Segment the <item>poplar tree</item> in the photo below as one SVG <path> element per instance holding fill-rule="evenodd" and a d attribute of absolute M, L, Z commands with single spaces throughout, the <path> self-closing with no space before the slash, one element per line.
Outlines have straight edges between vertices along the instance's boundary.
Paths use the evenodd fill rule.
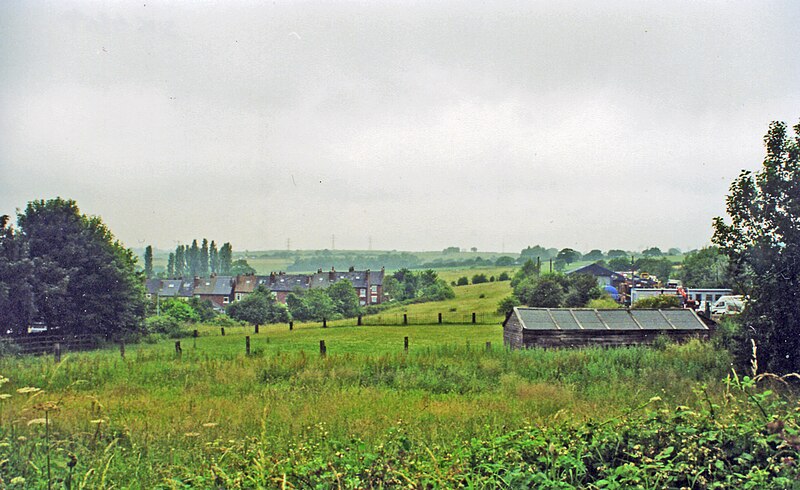
<path fill-rule="evenodd" d="M 188 254 L 188 260 L 189 274 L 191 278 L 198 276 L 200 268 L 200 253 L 196 238 L 194 239 Z"/>
<path fill-rule="evenodd" d="M 209 245 L 208 241 L 205 237 L 202 241 L 202 245 L 200 250 L 199 273 L 201 277 L 209 277 Z"/>
<path fill-rule="evenodd" d="M 215 241 L 212 240 L 210 244 L 209 253 L 209 262 L 210 272 L 213 274 L 217 274 L 219 271 L 219 259 L 217 247 Z"/>
<path fill-rule="evenodd" d="M 168 258 L 167 271 L 167 277 L 168 279 L 172 279 L 175 275 L 175 253 L 170 253 Z"/>
<path fill-rule="evenodd" d="M 176 247 L 175 258 L 175 276 L 181 278 L 185 276 L 187 271 L 186 271 L 185 248 L 183 245 L 179 245 Z"/>
<path fill-rule="evenodd" d="M 219 252 L 219 271 L 221 275 L 228 275 L 231 273 L 232 261 L 232 247 L 230 242 L 224 243 Z"/>
<path fill-rule="evenodd" d="M 144 272 L 147 279 L 153 277 L 153 253 L 152 246 L 148 245 L 145 250 L 144 257 Z"/>

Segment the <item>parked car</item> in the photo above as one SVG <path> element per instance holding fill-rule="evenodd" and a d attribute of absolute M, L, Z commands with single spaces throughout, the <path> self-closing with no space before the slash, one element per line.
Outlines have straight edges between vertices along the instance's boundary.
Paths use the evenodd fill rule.
<path fill-rule="evenodd" d="M 711 313 L 714 315 L 727 315 L 738 314 L 742 312 L 744 308 L 744 297 L 740 295 L 727 295 L 721 297 L 715 302 L 711 308 Z"/>
<path fill-rule="evenodd" d="M 38 321 L 34 321 L 29 324 L 28 329 L 28 333 L 40 333 L 45 332 L 48 330 L 47 326 L 44 322 Z"/>

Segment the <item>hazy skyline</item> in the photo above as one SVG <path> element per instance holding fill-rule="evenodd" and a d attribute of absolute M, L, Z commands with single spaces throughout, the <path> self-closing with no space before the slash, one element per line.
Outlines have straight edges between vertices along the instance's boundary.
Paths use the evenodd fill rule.
<path fill-rule="evenodd" d="M 151 245 L 165 250 L 199 237 L 231 242 L 235 250 L 284 249 L 330 248 L 332 234 L 339 249 L 375 249 L 436 250 L 449 246 L 511 252 L 536 243 L 549 247 L 642 249 L 648 246 L 694 248 L 709 242 L 712 217 L 722 215 L 728 186 L 742 168 L 757 169 L 764 157 L 762 138 L 773 119 L 795 125 L 800 117 L 800 5 L 796 2 L 654 3 L 632 2 L 505 2 L 499 5 L 470 2 L 275 2 L 180 3 L 142 2 L 1 2 L 0 13 L 0 214 L 12 214 L 31 200 L 59 196 L 75 199 L 84 213 L 98 215 L 128 247 Z"/>

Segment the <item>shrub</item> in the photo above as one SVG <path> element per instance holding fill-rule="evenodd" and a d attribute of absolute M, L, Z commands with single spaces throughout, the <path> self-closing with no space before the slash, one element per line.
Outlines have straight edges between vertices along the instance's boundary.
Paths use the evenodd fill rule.
<path fill-rule="evenodd" d="M 614 301 L 611 297 L 607 296 L 600 297 L 602 298 L 593 299 L 588 302 L 586 306 L 593 309 L 607 309 L 620 308 L 621 306 L 618 302 Z"/>
<path fill-rule="evenodd" d="M 499 314 L 506 315 L 512 311 L 514 307 L 520 305 L 519 299 L 515 295 L 510 295 L 499 302 L 497 312 Z"/>
<path fill-rule="evenodd" d="M 638 300 L 630 307 L 636 309 L 654 309 L 677 308 L 681 307 L 681 302 L 679 296 L 669 295 L 658 295 Z"/>
<path fill-rule="evenodd" d="M 168 316 L 173 318 L 179 322 L 196 322 L 200 320 L 200 317 L 193 307 L 184 301 L 176 299 L 171 299 L 164 301 L 161 305 L 161 316 Z"/>
<path fill-rule="evenodd" d="M 245 326 L 248 324 L 242 321 L 236 320 L 227 315 L 218 315 L 207 324 L 222 327 L 238 327 Z"/>
<path fill-rule="evenodd" d="M 510 280 L 510 277 L 508 273 L 508 272 L 503 271 L 498 277 L 498 281 L 506 281 Z"/>
<path fill-rule="evenodd" d="M 465 276 L 461 276 L 463 277 L 458 278 L 456 285 L 459 286 L 465 286 L 469 284 L 469 281 L 467 277 Z"/>
<path fill-rule="evenodd" d="M 180 337 L 184 333 L 180 322 L 174 317 L 167 315 L 151 316 L 145 320 L 145 323 L 148 333 L 155 334 L 162 334 L 171 337 Z"/>
<path fill-rule="evenodd" d="M 479 274 L 475 274 L 472 278 L 472 284 L 477 284 L 489 282 L 485 274 L 481 273 Z"/>

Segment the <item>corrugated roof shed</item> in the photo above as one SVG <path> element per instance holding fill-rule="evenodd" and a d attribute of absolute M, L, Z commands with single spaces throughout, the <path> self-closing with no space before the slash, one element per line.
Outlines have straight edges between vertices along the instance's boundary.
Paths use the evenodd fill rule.
<path fill-rule="evenodd" d="M 622 309 L 567 309 L 529 308 L 519 307 L 514 309 L 519 318 L 524 330 L 709 330 L 692 309 L 671 309 L 657 310 L 635 309 L 628 310 Z"/>

